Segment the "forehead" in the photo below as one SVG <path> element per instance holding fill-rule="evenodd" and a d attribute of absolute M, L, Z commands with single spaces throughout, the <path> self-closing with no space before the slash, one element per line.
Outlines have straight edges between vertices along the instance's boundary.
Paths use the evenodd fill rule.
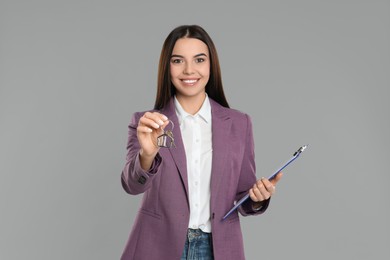
<path fill-rule="evenodd" d="M 208 48 L 206 44 L 202 41 L 194 38 L 181 38 L 176 41 L 172 53 L 172 55 L 193 56 L 202 53 L 209 55 Z"/>

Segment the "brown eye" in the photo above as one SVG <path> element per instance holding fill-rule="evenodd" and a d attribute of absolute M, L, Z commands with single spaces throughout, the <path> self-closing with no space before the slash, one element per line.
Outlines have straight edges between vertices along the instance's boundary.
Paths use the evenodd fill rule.
<path fill-rule="evenodd" d="M 203 58 L 197 58 L 196 61 L 196 63 L 200 63 L 205 61 L 205 59 Z"/>
<path fill-rule="evenodd" d="M 177 64 L 182 63 L 182 60 L 180 59 L 173 59 L 172 58 L 171 63 L 173 63 Z"/>

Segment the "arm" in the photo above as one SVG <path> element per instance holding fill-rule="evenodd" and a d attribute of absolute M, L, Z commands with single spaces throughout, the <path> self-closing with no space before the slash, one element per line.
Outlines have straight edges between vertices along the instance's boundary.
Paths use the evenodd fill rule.
<path fill-rule="evenodd" d="M 252 124 L 248 115 L 247 118 L 246 138 L 245 149 L 241 171 L 242 178 L 244 181 L 244 185 L 248 188 L 240 188 L 246 190 L 240 193 L 238 199 L 239 199 L 245 194 L 249 192 L 250 198 L 242 204 L 239 208 L 240 213 L 245 216 L 248 215 L 257 215 L 263 213 L 267 209 L 270 202 L 270 198 L 275 191 L 275 186 L 281 177 L 281 173 L 278 174 L 272 181 L 262 178 L 256 181 L 256 172 L 254 150 L 254 140 L 253 135 Z"/>
<path fill-rule="evenodd" d="M 128 136 L 127 149 L 126 163 L 121 175 L 121 180 L 124 190 L 130 194 L 137 194 L 145 192 L 150 186 L 154 177 L 160 172 L 162 160 L 161 156 L 158 153 L 159 148 L 153 142 L 161 132 L 163 127 L 167 124 L 159 120 L 161 118 L 165 119 L 162 114 L 148 112 L 143 115 L 139 113 L 134 114 L 130 123 Z M 155 121 L 159 122 L 158 125 Z"/>
<path fill-rule="evenodd" d="M 246 121 L 245 144 L 244 152 L 240 174 L 240 178 L 238 188 L 238 193 L 236 197 L 236 202 L 247 193 L 249 189 L 256 181 L 256 170 L 254 148 L 254 140 L 253 136 L 252 123 L 250 117 L 247 115 L 245 115 Z M 240 213 L 244 216 L 256 214 L 259 214 L 265 211 L 269 203 L 262 205 L 261 210 L 255 210 L 256 208 L 251 199 L 247 199 L 238 209 Z"/>

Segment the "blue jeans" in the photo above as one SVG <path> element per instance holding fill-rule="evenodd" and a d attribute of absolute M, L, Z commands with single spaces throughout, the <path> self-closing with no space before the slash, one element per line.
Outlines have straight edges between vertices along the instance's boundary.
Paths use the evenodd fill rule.
<path fill-rule="evenodd" d="M 183 253 L 180 260 L 213 260 L 214 258 L 213 256 L 212 237 L 211 233 L 206 233 L 198 229 L 188 229 L 187 237 L 184 248 Z"/>

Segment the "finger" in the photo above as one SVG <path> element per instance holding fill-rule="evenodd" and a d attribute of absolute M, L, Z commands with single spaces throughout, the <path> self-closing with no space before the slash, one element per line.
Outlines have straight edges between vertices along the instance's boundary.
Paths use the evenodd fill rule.
<path fill-rule="evenodd" d="M 263 178 L 257 182 L 256 185 L 257 188 L 261 194 L 261 195 L 265 200 L 269 198 L 271 195 L 272 194 L 268 191 L 263 182 L 264 179 L 265 181 L 265 178 Z"/>
<path fill-rule="evenodd" d="M 261 180 L 266 190 L 270 193 L 271 193 L 271 196 L 275 191 L 275 185 L 273 185 L 273 183 L 267 179 L 266 178 L 262 178 Z"/>
<path fill-rule="evenodd" d="M 168 120 L 166 121 L 165 121 L 163 125 L 162 124 L 161 129 L 165 129 L 165 127 L 171 122 Z"/>
<path fill-rule="evenodd" d="M 147 126 L 151 128 L 157 129 L 160 128 L 160 125 L 153 120 L 149 118 L 145 117 L 141 117 L 139 121 L 139 125 Z"/>
<path fill-rule="evenodd" d="M 263 192 L 260 190 L 265 188 L 264 187 L 262 183 L 259 185 L 256 183 L 253 187 L 252 189 L 254 194 L 257 199 L 257 201 L 262 201 L 266 199 L 263 195 Z"/>
<path fill-rule="evenodd" d="M 168 120 L 168 118 L 164 115 L 157 112 L 146 112 L 143 117 L 149 119 L 153 120 L 154 122 L 160 126 L 161 126 L 165 123 L 164 122 Z"/>
<path fill-rule="evenodd" d="M 160 116 L 160 118 L 163 122 L 168 121 L 168 117 L 163 114 L 162 114 L 158 112 L 154 112 L 151 114 L 157 115 L 159 118 Z"/>
<path fill-rule="evenodd" d="M 152 129 L 146 126 L 138 126 L 137 128 L 137 132 L 142 133 L 152 133 L 153 131 Z"/>
<path fill-rule="evenodd" d="M 282 178 L 283 174 L 284 173 L 280 172 L 271 180 L 271 183 L 275 186 L 280 179 Z"/>
<path fill-rule="evenodd" d="M 259 201 L 255 194 L 254 193 L 252 187 L 249 191 L 249 195 L 252 201 L 257 202 Z"/>

